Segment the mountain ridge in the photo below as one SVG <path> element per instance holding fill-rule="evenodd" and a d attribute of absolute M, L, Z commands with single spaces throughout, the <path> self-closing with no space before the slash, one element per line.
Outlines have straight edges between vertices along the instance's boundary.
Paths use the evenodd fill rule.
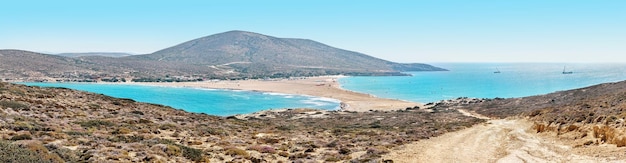
<path fill-rule="evenodd" d="M 100 56 L 117 58 L 122 57 L 131 56 L 135 54 L 126 53 L 122 52 L 75 52 L 71 53 L 64 53 L 52 54 L 61 56 L 74 58 L 88 56 Z"/>
<path fill-rule="evenodd" d="M 135 55 L 120 57 L 83 56 L 75 58 L 57 58 L 55 63 L 73 62 L 73 68 L 65 68 L 57 70 L 49 70 L 57 73 L 43 75 L 47 77 L 62 77 L 59 73 L 75 72 L 80 71 L 90 75 L 84 76 L 111 76 L 147 79 L 141 81 L 151 81 L 168 78 L 172 76 L 185 76 L 189 78 L 236 79 L 263 78 L 267 77 L 276 78 L 281 78 L 297 76 L 344 75 L 407 75 L 402 73 L 406 71 L 448 71 L 445 69 L 421 63 L 404 64 L 388 61 L 361 53 L 337 48 L 308 39 L 290 38 L 280 38 L 251 32 L 234 30 L 202 37 L 181 43 L 149 54 Z M 44 64 L 21 57 L 22 65 L 13 65 L 13 68 L 40 72 L 46 74 L 44 69 L 32 70 L 27 66 Z M 16 51 L 8 50 L 0 50 L 0 54 L 5 53 L 16 53 Z M 18 51 L 27 54 L 45 54 L 23 51 Z M 14 60 L 20 60 L 19 55 L 13 55 Z M 20 75 L 25 78 L 30 75 Z M 0 63 L 6 61 L 1 58 Z M 7 71 L 12 67 L 5 67 Z"/>
<path fill-rule="evenodd" d="M 337 48 L 318 42 L 309 39 L 287 38 L 280 38 L 247 31 L 229 31 L 195 39 L 167 48 L 157 51 L 151 54 L 142 55 L 141 57 L 146 57 L 154 60 L 185 61 L 200 64 L 212 63 L 223 64 L 234 62 L 265 62 L 269 58 L 283 58 L 275 63 L 261 63 L 265 65 L 275 66 L 275 64 L 280 64 L 284 66 L 290 66 L 287 64 L 293 64 L 301 66 L 337 68 L 372 69 L 373 71 L 386 72 L 396 71 L 394 67 L 404 67 L 400 70 L 418 71 L 431 70 L 444 70 L 425 66 L 411 68 L 411 64 L 402 64 L 384 60 L 360 53 L 352 51 Z M 224 55 L 228 55 L 228 57 L 220 56 L 224 59 L 217 61 L 212 61 L 202 60 L 201 55 L 217 56 Z M 327 64 L 323 62 L 337 62 L 335 63 Z M 373 66 L 368 67 L 369 63 L 374 64 Z M 359 65 L 355 63 L 367 63 Z M 349 60 L 355 62 L 350 64 Z M 317 60 L 315 57 L 322 58 Z"/>

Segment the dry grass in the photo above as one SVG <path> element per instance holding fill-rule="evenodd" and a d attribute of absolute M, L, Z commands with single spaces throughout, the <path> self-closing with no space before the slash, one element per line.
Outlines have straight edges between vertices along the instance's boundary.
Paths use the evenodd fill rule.
<path fill-rule="evenodd" d="M 531 129 L 538 133 L 555 132 L 558 137 L 577 140 L 581 141 L 580 145 L 603 144 L 615 144 L 621 147 L 625 146 L 624 138 L 621 136 L 626 134 L 626 81 L 615 83 L 609 83 L 573 90 L 556 92 L 550 94 L 519 98 L 501 99 L 478 99 L 468 103 L 442 103 L 432 104 L 436 107 L 458 107 L 491 117 L 497 117 L 501 118 L 513 116 L 525 117 L 535 122 Z"/>
<path fill-rule="evenodd" d="M 546 131 L 547 126 L 545 124 L 535 123 L 534 122 L 533 128 L 537 133 L 541 133 Z"/>
<path fill-rule="evenodd" d="M 579 129 L 580 127 L 574 124 L 572 124 L 568 126 L 567 129 L 568 132 L 575 131 Z"/>
<path fill-rule="evenodd" d="M 245 150 L 234 147 L 229 147 L 225 149 L 225 154 L 228 155 L 233 156 L 233 157 L 237 156 L 241 157 L 246 158 L 250 157 L 250 154 Z"/>
<path fill-rule="evenodd" d="M 97 162 L 117 161 L 124 162 L 159 162 L 186 162 L 211 160 L 215 162 L 240 161 L 244 162 L 251 161 L 271 162 L 273 158 L 281 158 L 296 162 L 320 160 L 337 161 L 354 161 L 377 160 L 381 155 L 393 147 L 445 133 L 462 129 L 484 121 L 474 118 L 464 116 L 456 111 L 443 108 L 434 108 L 432 112 L 426 112 L 418 109 L 402 111 L 351 112 L 325 111 L 302 109 L 293 109 L 280 112 L 263 113 L 267 116 L 249 117 L 245 120 L 232 117 L 220 117 L 190 113 L 158 105 L 147 104 L 65 89 L 40 88 L 6 84 L 4 90 L 20 90 L 24 95 L 7 92 L 0 93 L 0 101 L 10 101 L 7 99 L 19 99 L 14 101 L 28 106 L 28 109 L 9 110 L 16 112 L 9 115 L 5 109 L 0 110 L 0 126 L 5 132 L 0 132 L 0 138 L 8 140 L 15 136 L 16 143 L 19 134 L 30 133 L 32 141 L 42 142 L 46 146 L 55 141 L 59 146 L 66 146 L 90 152 L 82 153 L 77 158 L 73 155 L 61 156 L 63 160 L 74 162 L 86 161 Z M 367 153 L 363 156 L 353 158 L 349 155 L 360 152 Z M 321 114 L 328 118 L 315 118 L 306 116 Z"/>

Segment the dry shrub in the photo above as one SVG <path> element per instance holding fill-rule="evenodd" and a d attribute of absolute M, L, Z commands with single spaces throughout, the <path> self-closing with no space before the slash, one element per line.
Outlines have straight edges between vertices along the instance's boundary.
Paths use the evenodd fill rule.
<path fill-rule="evenodd" d="M 26 104 L 24 104 L 20 102 L 14 101 L 0 101 L 0 106 L 3 108 L 11 108 L 15 110 L 22 110 L 27 109 L 30 107 Z"/>
<path fill-rule="evenodd" d="M 44 147 L 42 143 L 38 141 L 27 141 L 20 144 L 20 147 L 27 149 L 36 153 L 42 157 L 42 159 L 51 161 L 52 162 L 64 162 L 59 156 L 55 154 L 50 152 L 46 147 Z"/>
<path fill-rule="evenodd" d="M 340 148 L 338 152 L 340 154 L 347 155 L 351 153 L 352 151 L 348 148 Z"/>
<path fill-rule="evenodd" d="M 272 154 L 276 153 L 276 151 L 273 147 L 269 146 L 261 145 L 255 145 L 251 146 L 247 149 L 257 151 L 261 153 L 272 153 Z"/>
<path fill-rule="evenodd" d="M 279 151 L 278 155 L 284 157 L 289 157 L 289 153 L 284 151 L 280 152 Z"/>
<path fill-rule="evenodd" d="M 163 124 L 159 126 L 159 129 L 162 130 L 172 130 L 177 128 L 177 125 L 172 123 L 166 123 L 168 124 Z"/>
<path fill-rule="evenodd" d="M 595 138 L 599 138 L 601 142 L 610 143 L 615 143 L 614 139 L 616 138 L 616 132 L 614 128 L 604 125 L 600 127 L 596 126 L 593 127 L 593 133 Z"/>
<path fill-rule="evenodd" d="M 530 117 L 534 117 L 542 114 L 541 110 L 534 110 L 536 111 L 532 111 L 529 115 Z"/>
<path fill-rule="evenodd" d="M 275 144 L 280 142 L 280 139 L 274 138 L 261 138 L 260 140 L 259 138 L 257 142 L 263 144 Z"/>
<path fill-rule="evenodd" d="M 190 145 L 202 145 L 203 143 L 199 141 L 188 141 L 187 144 Z"/>
<path fill-rule="evenodd" d="M 19 140 L 31 140 L 32 138 L 30 134 L 22 134 L 14 136 L 10 139 L 14 141 Z"/>
<path fill-rule="evenodd" d="M 165 153 L 169 156 L 180 156 L 182 155 L 182 151 L 181 150 L 178 146 L 174 145 L 167 145 L 167 147 L 165 151 Z"/>
<path fill-rule="evenodd" d="M 163 144 L 157 144 L 150 147 L 150 149 L 151 151 L 159 155 L 166 155 L 165 152 L 167 149 L 167 145 Z"/>
<path fill-rule="evenodd" d="M 578 129 L 581 127 L 571 124 L 573 125 L 569 125 L 567 128 L 567 132 L 568 131 L 570 132 Z"/>
<path fill-rule="evenodd" d="M 618 139 L 619 138 L 614 139 L 614 143 L 618 146 L 616 147 L 622 147 L 626 146 L 626 137 L 622 136 L 622 137 Z"/>
<path fill-rule="evenodd" d="M 31 150 L 11 143 L 7 141 L 0 141 L 0 162 L 52 162 L 49 160 L 44 159 L 41 155 L 41 154 Z"/>
<path fill-rule="evenodd" d="M 326 158 L 325 161 L 328 162 L 336 162 L 341 161 L 341 159 L 333 156 L 330 156 Z"/>
<path fill-rule="evenodd" d="M 246 158 L 250 156 L 248 152 L 242 149 L 241 149 L 234 147 L 227 147 L 229 148 L 225 148 L 225 154 L 227 155 L 236 156 L 240 156 Z"/>
<path fill-rule="evenodd" d="M 130 129 L 123 127 L 122 128 L 118 128 L 117 130 L 111 132 L 111 133 L 116 135 L 121 134 L 121 135 L 128 134 L 132 132 Z"/>
<path fill-rule="evenodd" d="M 368 148 L 367 150 L 367 154 L 378 155 L 380 155 L 384 154 L 389 153 L 389 151 L 386 147 L 382 146 L 375 146 L 377 147 Z"/>
<path fill-rule="evenodd" d="M 537 131 L 537 133 L 540 133 L 546 131 L 546 127 L 547 129 L 546 125 L 537 123 L 536 122 L 533 126 L 533 129 Z"/>
<path fill-rule="evenodd" d="M 80 125 L 85 128 L 97 127 L 104 126 L 112 126 L 115 124 L 113 123 L 108 121 L 100 120 L 90 120 L 88 121 L 74 122 Z"/>

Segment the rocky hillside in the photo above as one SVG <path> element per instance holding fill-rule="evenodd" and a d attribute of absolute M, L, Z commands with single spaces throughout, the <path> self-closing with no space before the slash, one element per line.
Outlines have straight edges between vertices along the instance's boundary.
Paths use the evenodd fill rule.
<path fill-rule="evenodd" d="M 269 111 L 248 115 L 221 117 L 186 112 L 163 106 L 136 102 L 128 99 L 119 99 L 101 95 L 65 89 L 31 87 L 0 82 L 0 162 L 100 162 L 104 161 L 165 162 L 229 162 L 271 162 L 326 161 L 331 162 L 353 160 L 357 162 L 380 161 L 380 156 L 397 146 L 422 139 L 465 128 L 483 121 L 475 118 L 464 116 L 457 111 L 445 109 L 427 111 L 416 109 L 388 112 L 362 112 L 323 111 L 304 109 L 294 109 L 279 111 Z"/>
<path fill-rule="evenodd" d="M 97 66 L 96 65 L 79 60 L 80 59 L 69 58 L 53 55 L 49 55 L 26 51 L 18 50 L 0 50 L 0 76 L 7 78 L 12 77 L 16 78 L 23 77 L 33 77 L 35 78 L 40 77 L 59 76 L 70 75 L 75 73 L 80 74 L 80 73 L 91 74 L 97 72 L 92 68 Z M 69 74 L 63 74 L 67 72 Z"/>
<path fill-rule="evenodd" d="M 583 88 L 556 92 L 544 95 L 531 96 L 527 97 L 502 99 L 504 98 L 488 99 L 482 100 L 483 102 L 471 105 L 467 105 L 468 108 L 477 112 L 477 113 L 493 117 L 503 118 L 511 116 L 516 116 L 525 113 L 535 112 L 538 110 L 549 108 L 563 108 L 573 106 L 583 105 L 585 101 L 603 101 L 612 98 L 617 98 L 626 92 L 626 81 L 601 84 Z M 626 103 L 626 101 L 614 101 L 608 104 L 602 106 L 610 109 L 608 110 L 619 109 L 614 106 L 622 102 Z"/>
<path fill-rule="evenodd" d="M 501 118 L 516 116 L 526 117 L 535 122 L 533 129 L 539 133 L 549 133 L 572 142 L 578 146 L 585 146 L 597 144 L 612 144 L 618 147 L 626 146 L 626 81 L 613 83 L 607 83 L 573 90 L 561 91 L 549 94 L 521 98 L 501 99 L 484 99 L 476 100 L 458 99 L 462 103 L 456 102 L 448 103 L 444 102 L 436 105 L 444 108 L 453 106 L 471 110 L 484 115 Z"/>

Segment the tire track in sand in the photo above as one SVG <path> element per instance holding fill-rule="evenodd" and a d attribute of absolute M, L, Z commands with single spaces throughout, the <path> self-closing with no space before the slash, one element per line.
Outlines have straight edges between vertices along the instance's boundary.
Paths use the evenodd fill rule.
<path fill-rule="evenodd" d="M 494 119 L 482 124 L 477 125 L 460 131 L 448 133 L 443 135 L 405 145 L 398 148 L 383 156 L 383 160 L 393 160 L 394 163 L 444 162 L 612 162 L 604 158 L 599 158 L 577 155 L 570 151 L 571 147 L 556 141 L 541 138 L 540 136 L 528 130 L 532 127 L 532 123 L 521 119 Z M 458 110 L 465 115 L 480 118 L 487 118 L 484 116 L 462 110 Z M 626 162 L 624 161 L 611 161 L 614 162 Z"/>

